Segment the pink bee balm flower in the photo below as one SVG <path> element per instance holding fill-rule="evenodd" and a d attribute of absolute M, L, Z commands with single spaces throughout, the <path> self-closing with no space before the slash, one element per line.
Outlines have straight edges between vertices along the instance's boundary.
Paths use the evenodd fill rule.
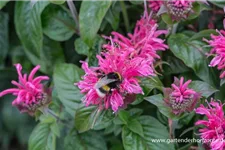
<path fill-rule="evenodd" d="M 22 66 L 19 64 L 15 64 L 16 70 L 17 68 L 18 78 L 19 82 L 13 81 L 12 80 L 12 84 L 18 87 L 16 88 L 12 88 L 5 90 L 0 93 L 0 97 L 1 97 L 7 94 L 11 94 L 17 96 L 17 97 L 12 103 L 12 105 L 17 107 L 21 112 L 28 112 L 32 116 L 37 109 L 38 108 L 49 103 L 49 100 L 46 91 L 45 91 L 43 86 L 41 83 L 41 81 L 50 79 L 46 76 L 41 76 L 34 78 L 35 73 L 37 72 L 40 67 L 39 65 L 34 68 L 31 72 L 29 76 L 27 78 L 27 74 L 22 75 L 21 70 L 22 72 Z"/>
<path fill-rule="evenodd" d="M 160 8 L 163 4 L 163 1 L 157 0 L 148 0 L 149 6 L 148 4 L 149 8 L 151 8 L 152 11 L 156 13 L 158 12 Z"/>
<path fill-rule="evenodd" d="M 205 115 L 207 118 L 207 120 L 200 120 L 195 123 L 195 125 L 202 125 L 205 127 L 199 130 L 201 137 L 203 140 L 203 142 L 213 150 L 224 150 L 225 148 L 225 144 L 224 140 L 225 136 L 225 121 L 223 109 L 223 104 L 220 102 L 211 101 L 208 105 L 208 107 L 206 107 L 203 105 L 202 104 L 195 110 L 197 114 Z"/>
<path fill-rule="evenodd" d="M 191 80 L 189 80 L 186 82 L 184 82 L 184 78 L 182 76 L 180 80 L 176 78 L 175 79 L 173 85 L 172 83 L 172 88 L 165 88 L 164 90 L 165 100 L 166 104 L 167 104 L 171 107 L 174 114 L 178 115 L 184 112 L 189 111 L 189 112 L 193 110 L 198 99 L 199 101 L 200 97 L 200 94 L 196 92 L 192 89 L 189 89 L 188 86 L 191 82 Z"/>
<path fill-rule="evenodd" d="M 192 8 L 192 2 L 193 4 L 194 0 L 167 0 L 169 1 L 165 1 L 165 5 L 167 8 L 170 14 L 172 15 L 173 19 L 178 20 L 182 18 L 186 18 L 187 17 L 189 12 L 190 12 Z"/>
<path fill-rule="evenodd" d="M 126 53 L 128 52 L 130 53 L 129 57 L 139 57 L 151 59 L 154 63 L 155 59 L 159 59 L 160 57 L 157 53 L 157 51 L 163 51 L 167 49 L 168 47 L 165 43 L 164 45 L 164 40 L 160 39 L 158 36 L 169 33 L 165 30 L 157 30 L 158 25 L 157 25 L 156 21 L 151 19 L 149 15 L 148 17 L 146 12 L 145 15 L 138 21 L 137 21 L 135 29 L 133 34 L 128 34 L 128 38 L 116 32 L 112 32 L 113 37 L 111 40 L 112 42 L 117 44 L 118 48 L 118 52 L 125 51 Z M 107 48 L 109 51 L 112 48 L 110 43 L 108 44 L 103 45 L 103 48 Z M 105 37 L 105 38 L 110 39 L 109 37 Z"/>
<path fill-rule="evenodd" d="M 209 65 L 210 67 L 214 67 L 217 66 L 218 70 L 221 70 L 220 78 L 224 78 L 225 76 L 225 43 L 224 45 L 225 41 L 225 31 L 223 30 L 220 31 L 218 36 L 214 35 L 211 35 L 212 40 L 209 40 L 209 41 L 205 39 L 204 40 L 208 42 L 212 48 L 209 55 L 215 56 L 214 57 L 211 61 Z"/>
<path fill-rule="evenodd" d="M 88 64 L 85 62 L 83 62 L 82 67 L 86 73 L 83 77 L 83 80 L 75 84 L 81 89 L 81 93 L 86 94 L 83 100 L 87 107 L 90 104 L 102 106 L 106 109 L 111 108 L 115 112 L 120 108 L 124 106 L 129 101 L 127 97 L 135 97 L 128 95 L 139 94 L 143 94 L 142 88 L 140 87 L 138 77 L 145 77 L 150 75 L 154 75 L 153 70 L 151 66 L 148 65 L 150 60 L 139 57 L 128 59 L 127 58 L 128 53 L 119 53 L 116 51 L 109 51 L 106 53 L 102 53 L 101 56 L 99 54 L 97 57 L 99 61 L 99 67 L 88 67 Z M 110 45 L 113 47 L 116 49 L 115 45 Z"/>

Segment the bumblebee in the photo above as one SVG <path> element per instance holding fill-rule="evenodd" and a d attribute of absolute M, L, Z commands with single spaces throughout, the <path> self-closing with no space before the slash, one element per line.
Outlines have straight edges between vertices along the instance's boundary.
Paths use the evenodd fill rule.
<path fill-rule="evenodd" d="M 111 92 L 114 88 L 118 87 L 118 84 L 121 83 L 122 79 L 121 75 L 119 73 L 115 72 L 111 72 L 107 74 L 102 76 L 95 85 L 95 88 L 97 93 L 101 98 L 105 97 L 105 95 Z"/>

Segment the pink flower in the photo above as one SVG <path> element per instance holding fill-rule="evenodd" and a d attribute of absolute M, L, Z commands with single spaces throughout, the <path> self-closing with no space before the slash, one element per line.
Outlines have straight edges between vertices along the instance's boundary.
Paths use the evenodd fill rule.
<path fill-rule="evenodd" d="M 157 0 L 148 0 L 149 6 L 148 4 L 149 8 L 151 8 L 152 11 L 156 13 L 158 12 L 160 8 L 163 4 L 163 1 Z"/>
<path fill-rule="evenodd" d="M 166 104 L 170 106 L 171 107 L 174 114 L 178 115 L 184 112 L 189 111 L 189 112 L 193 110 L 196 104 L 197 100 L 201 99 L 200 98 L 200 94 L 196 92 L 192 89 L 189 89 L 188 86 L 191 82 L 191 80 L 189 80 L 186 82 L 184 82 L 184 78 L 182 76 L 180 80 L 176 78 L 174 79 L 174 83 L 172 84 L 172 88 L 165 88 L 164 91 L 165 100 Z"/>
<path fill-rule="evenodd" d="M 214 67 L 217 66 L 218 70 L 221 70 L 220 78 L 224 78 L 225 76 L 225 43 L 224 45 L 225 41 L 225 30 L 222 30 L 220 31 L 218 36 L 214 35 L 211 35 L 212 40 L 209 40 L 209 41 L 205 39 L 204 40 L 208 42 L 212 48 L 209 55 L 215 56 L 214 57 L 211 61 L 209 65 L 210 67 Z"/>
<path fill-rule="evenodd" d="M 12 82 L 13 85 L 17 86 L 17 88 L 12 88 L 5 90 L 0 93 L 0 97 L 1 97 L 7 94 L 11 94 L 17 96 L 17 97 L 12 103 L 12 105 L 17 107 L 21 112 L 27 112 L 31 115 L 33 115 L 37 108 L 38 108 L 49 103 L 49 100 L 46 91 L 45 91 L 43 86 L 41 83 L 42 80 L 47 80 L 50 78 L 46 76 L 41 76 L 34 78 L 35 73 L 37 72 L 40 67 L 39 65 L 34 68 L 31 72 L 29 76 L 27 78 L 27 74 L 22 75 L 21 70 L 22 72 L 22 66 L 19 64 L 15 64 L 17 70 L 19 82 L 13 81 Z"/>
<path fill-rule="evenodd" d="M 95 105 L 99 105 L 100 109 L 102 106 L 106 109 L 111 108 L 115 112 L 120 108 L 124 106 L 129 101 L 128 97 L 135 97 L 130 95 L 137 94 L 141 94 L 143 93 L 142 89 L 139 84 L 138 77 L 144 77 L 154 75 L 154 72 L 149 62 L 150 60 L 138 57 L 127 59 L 127 55 L 130 53 L 120 53 L 112 50 L 97 56 L 99 63 L 99 67 L 88 67 L 88 64 L 85 62 L 83 62 L 82 67 L 86 73 L 83 77 L 83 80 L 75 84 L 81 89 L 81 93 L 86 94 L 83 101 L 88 107 L 90 104 Z M 115 87 L 111 87 L 107 93 L 103 94 L 99 94 L 97 86 L 101 79 L 106 76 L 115 73 L 121 75 L 121 80 L 117 82 Z M 118 48 L 114 45 L 110 45 L 113 47 Z"/>
<path fill-rule="evenodd" d="M 195 123 L 195 125 L 202 125 L 205 127 L 199 130 L 201 137 L 206 145 L 210 147 L 210 149 L 217 150 L 223 150 L 225 149 L 225 145 L 224 141 L 223 141 L 225 137 L 224 133 L 225 129 L 225 121 L 223 109 L 223 104 L 220 102 L 211 101 L 208 105 L 208 107 L 206 107 L 203 105 L 202 104 L 195 110 L 197 114 L 205 115 L 207 118 L 207 120 L 200 120 Z"/>
<path fill-rule="evenodd" d="M 163 51 L 167 49 L 168 47 L 165 43 L 164 45 L 165 40 L 160 39 L 158 36 L 169 33 L 165 30 L 157 30 L 158 25 L 157 25 L 156 21 L 151 19 L 149 15 L 148 17 L 146 12 L 145 15 L 138 21 L 137 21 L 135 29 L 133 34 L 128 34 L 128 38 L 116 32 L 112 32 L 113 38 L 106 37 L 104 38 L 109 39 L 112 41 L 111 43 L 116 43 L 118 48 L 117 49 L 119 53 L 123 52 L 121 51 L 129 52 L 129 57 L 138 57 L 147 58 L 152 60 L 152 61 L 151 65 L 155 60 L 155 59 L 159 59 L 160 57 L 157 53 L 157 51 Z M 103 45 L 103 48 L 105 48 L 109 50 L 113 50 L 110 43 L 108 44 Z"/>
<path fill-rule="evenodd" d="M 180 20 L 182 18 L 187 18 L 188 14 L 191 11 L 192 7 L 192 3 L 195 1 L 193 0 L 170 0 L 165 2 L 165 6 L 166 6 L 169 12 L 172 16 L 172 18 L 176 20 Z"/>

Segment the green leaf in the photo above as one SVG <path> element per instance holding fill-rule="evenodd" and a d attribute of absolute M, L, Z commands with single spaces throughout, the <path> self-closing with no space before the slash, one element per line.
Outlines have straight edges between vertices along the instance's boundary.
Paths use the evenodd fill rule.
<path fill-rule="evenodd" d="M 107 12 L 105 16 L 105 20 L 112 26 L 113 30 L 115 30 L 115 32 L 118 28 L 120 21 L 120 12 L 121 10 L 120 3 L 116 1 L 116 2 L 113 3 Z"/>
<path fill-rule="evenodd" d="M 137 5 L 139 5 L 143 3 L 143 1 L 135 0 L 129 0 L 132 4 Z"/>
<path fill-rule="evenodd" d="M 31 134 L 30 137 L 28 147 L 29 150 L 55 150 L 55 144 L 56 146 L 55 140 L 56 142 L 56 136 L 52 133 L 50 128 L 51 124 L 39 123 L 35 128 Z"/>
<path fill-rule="evenodd" d="M 213 34 L 215 35 L 219 33 L 215 32 L 217 31 L 212 29 L 206 29 L 208 30 L 203 30 L 199 32 L 194 34 L 190 39 L 191 40 L 203 40 L 203 38 L 209 39 L 210 37 L 211 39 L 210 35 Z"/>
<path fill-rule="evenodd" d="M 80 38 L 78 38 L 76 39 L 74 45 L 75 43 L 75 49 L 78 54 L 86 55 L 87 56 L 89 52 L 89 48 L 90 49 L 86 43 Z"/>
<path fill-rule="evenodd" d="M 92 47 L 93 41 L 95 38 L 100 27 L 102 21 L 109 8 L 111 4 L 111 1 L 82 1 L 79 17 L 79 24 L 81 37 L 84 41 L 84 42 L 88 44 L 89 47 Z"/>
<path fill-rule="evenodd" d="M 9 18 L 8 14 L 1 12 L 0 13 L 0 30 L 1 28 L 0 33 L 0 51 L 1 49 L 0 58 L 0 66 L 1 66 L 5 65 L 3 63 L 7 55 L 9 45 L 8 36 L 8 22 Z M 0 5 L 2 2 L 1 0 Z"/>
<path fill-rule="evenodd" d="M 93 128 L 95 124 L 97 119 L 100 115 L 101 114 L 101 110 L 99 109 L 95 106 L 90 106 L 88 107 L 84 106 L 78 109 L 77 110 L 75 116 L 75 125 L 76 129 L 80 132 L 84 132 L 88 130 Z"/>
<path fill-rule="evenodd" d="M 169 134 L 166 127 L 159 122 L 159 121 L 152 117 L 148 116 L 141 116 L 139 119 L 140 122 L 143 128 L 144 136 L 145 137 L 142 137 L 139 135 L 133 132 L 129 129 L 126 127 L 123 128 L 122 133 L 122 137 L 123 143 L 125 150 L 146 150 L 165 149 L 174 150 L 174 145 L 172 144 L 168 144 L 165 142 L 155 142 L 152 140 L 161 139 L 169 139 Z"/>
<path fill-rule="evenodd" d="M 148 78 L 144 78 L 141 83 L 141 85 L 148 89 L 148 94 L 150 92 L 155 88 L 161 91 L 162 91 L 163 85 L 162 83 L 158 77 L 159 76 L 155 76 L 155 77 Z"/>
<path fill-rule="evenodd" d="M 4 1 L 0 1 L 0 10 L 10 1 L 8 0 L 2 0 Z"/>
<path fill-rule="evenodd" d="M 201 48 L 205 44 L 202 42 L 194 40 L 195 41 L 190 40 L 190 38 L 185 35 L 181 34 L 174 34 L 176 35 L 171 35 L 168 40 L 169 47 L 173 54 L 180 59 L 189 67 L 193 69 L 197 76 L 211 85 L 214 85 L 212 74 L 212 71 L 209 69 L 207 60 L 204 54 L 202 53 Z"/>
<path fill-rule="evenodd" d="M 81 75 L 83 75 L 83 71 L 78 67 L 72 64 L 58 64 L 60 65 L 56 65 L 53 76 L 54 80 L 55 88 L 58 94 L 58 96 L 60 100 L 65 107 L 65 108 L 73 117 L 77 108 L 80 106 L 81 100 L 83 96 L 78 88 L 74 83 L 76 83 L 81 80 L 80 79 Z"/>
<path fill-rule="evenodd" d="M 207 98 L 213 94 L 214 93 L 218 91 L 218 90 L 213 87 L 207 83 L 206 82 L 198 81 L 192 81 L 189 85 L 189 87 L 202 94 L 202 96 L 206 97 Z"/>
<path fill-rule="evenodd" d="M 213 0 L 209 0 L 210 2 L 217 6 L 221 8 L 224 8 L 225 6 L 225 1 L 223 0 L 215 0 L 217 1 Z"/>
<path fill-rule="evenodd" d="M 124 110 L 120 110 L 118 114 L 119 117 L 122 122 L 127 125 L 129 121 L 130 117 L 130 116 L 129 112 L 128 112 Z"/>
<path fill-rule="evenodd" d="M 107 150 L 106 142 L 105 141 L 103 137 L 98 133 L 91 131 L 80 134 L 77 133 L 76 130 L 72 130 L 70 134 L 67 135 L 64 141 L 64 150 Z"/>
<path fill-rule="evenodd" d="M 65 3 L 66 0 L 50 0 L 51 3 L 55 4 L 60 5 L 64 3 Z"/>
<path fill-rule="evenodd" d="M 171 25 L 175 24 L 177 22 L 174 22 L 169 14 L 165 13 L 161 15 L 162 17 L 162 19 L 166 24 Z"/>
<path fill-rule="evenodd" d="M 76 26 L 72 18 L 68 12 L 70 10 L 63 10 L 60 6 L 54 5 L 50 5 L 43 11 L 42 16 L 42 25 L 44 34 L 45 34 L 50 38 L 57 41 L 63 41 L 67 40 L 72 37 L 76 30 Z"/>
<path fill-rule="evenodd" d="M 167 107 L 163 99 L 163 96 L 160 94 L 156 94 L 158 95 L 148 96 L 150 97 L 145 97 L 144 99 L 158 107 L 159 111 L 164 115 L 169 118 L 173 119 L 174 120 L 179 120 L 177 119 L 181 118 L 181 116 L 177 116 L 173 114 L 171 109 L 168 105 Z"/>
<path fill-rule="evenodd" d="M 15 16 L 14 20 L 17 34 L 24 48 L 26 54 L 31 61 L 34 65 L 40 64 L 43 65 L 44 61 L 41 61 L 41 54 L 43 46 L 43 35 L 42 31 L 41 14 L 44 9 L 49 3 L 49 2 L 44 1 L 40 1 L 36 2 L 34 6 L 32 8 L 31 2 L 27 1 L 28 2 L 22 1 L 18 1 L 16 2 L 15 11 Z M 41 68 L 42 71 L 47 72 L 49 72 L 47 70 L 43 70 L 43 68 Z"/>
<path fill-rule="evenodd" d="M 100 117 L 99 115 L 96 121 L 93 129 L 96 130 L 100 130 L 105 128 L 112 124 L 114 117 L 115 119 L 115 114 L 111 111 L 113 110 L 108 109 L 110 110 L 103 110 L 100 115 Z"/>
<path fill-rule="evenodd" d="M 139 116 L 143 113 L 143 109 L 137 108 L 133 108 L 129 110 L 130 116 L 134 118 Z"/>
<path fill-rule="evenodd" d="M 143 129 L 141 124 L 140 123 L 137 119 L 131 119 L 133 120 L 129 120 L 128 124 L 126 126 L 133 132 L 143 137 L 144 137 Z"/>

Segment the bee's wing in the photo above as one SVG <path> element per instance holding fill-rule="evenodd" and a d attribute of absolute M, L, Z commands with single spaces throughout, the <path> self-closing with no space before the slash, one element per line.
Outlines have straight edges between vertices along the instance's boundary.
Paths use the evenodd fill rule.
<path fill-rule="evenodd" d="M 116 79 L 109 79 L 106 77 L 101 78 L 96 84 L 95 87 L 97 89 L 108 84 L 116 81 Z"/>

